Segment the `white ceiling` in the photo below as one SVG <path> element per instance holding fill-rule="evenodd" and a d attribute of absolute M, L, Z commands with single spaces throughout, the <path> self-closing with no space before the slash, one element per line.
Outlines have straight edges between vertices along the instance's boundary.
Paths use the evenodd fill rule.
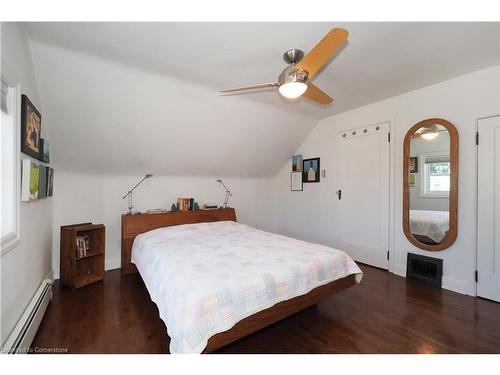
<path fill-rule="evenodd" d="M 321 118 L 487 67 L 499 64 L 499 23 L 32 23 L 25 23 L 32 44 L 33 56 L 43 104 L 50 122 L 51 135 L 58 163 L 63 167 L 106 172 L 139 173 L 149 166 L 161 174 L 190 174 L 264 176 L 275 174 Z M 315 79 L 315 83 L 334 98 L 334 103 L 325 108 L 303 99 L 288 103 L 273 91 L 221 97 L 215 90 L 235 86 L 273 82 L 285 65 L 280 55 L 288 48 L 301 48 L 307 53 L 331 27 L 344 27 L 350 32 L 349 41 Z"/>

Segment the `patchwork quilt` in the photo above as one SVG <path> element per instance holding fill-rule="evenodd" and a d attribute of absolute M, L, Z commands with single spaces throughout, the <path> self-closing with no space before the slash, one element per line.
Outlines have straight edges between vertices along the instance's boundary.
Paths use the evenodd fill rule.
<path fill-rule="evenodd" d="M 157 305 L 161 319 L 165 322 L 170 339 L 170 353 L 202 353 L 210 337 L 233 327 L 238 321 L 278 303 L 307 293 L 317 287 L 352 274 L 356 275 L 356 282 L 361 282 L 362 271 L 346 253 L 332 248 L 262 231 L 246 225 L 230 221 L 190 224 L 157 229 L 137 236 L 132 248 L 132 260 L 140 273 L 153 301 Z"/>

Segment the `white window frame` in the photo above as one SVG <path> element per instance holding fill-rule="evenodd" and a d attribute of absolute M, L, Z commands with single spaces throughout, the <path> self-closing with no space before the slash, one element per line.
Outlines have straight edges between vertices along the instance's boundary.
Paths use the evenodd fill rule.
<path fill-rule="evenodd" d="M 449 199 L 449 192 L 432 192 L 428 191 L 427 171 L 427 167 L 426 162 L 427 157 L 445 157 L 450 155 L 445 152 L 432 152 L 430 153 L 425 153 L 421 154 L 419 159 L 420 167 L 419 165 L 420 171 L 420 181 L 423 181 L 420 185 L 420 193 L 421 197 L 428 198 L 444 198 Z"/>
<path fill-rule="evenodd" d="M 13 106 L 14 128 L 13 146 L 12 149 L 14 163 L 13 168 L 12 175 L 6 177 L 2 174 L 1 178 L 8 177 L 13 179 L 14 183 L 14 191 L 13 198 L 15 203 L 13 213 L 12 211 L 14 228 L 11 232 L 0 238 L 0 256 L 4 255 L 15 247 L 20 241 L 20 192 L 21 188 L 20 153 L 20 123 L 21 117 L 20 113 L 21 107 L 21 85 L 13 81 L 7 76 L 2 75 L 1 80 L 9 87 L 9 91 L 13 89 Z"/>

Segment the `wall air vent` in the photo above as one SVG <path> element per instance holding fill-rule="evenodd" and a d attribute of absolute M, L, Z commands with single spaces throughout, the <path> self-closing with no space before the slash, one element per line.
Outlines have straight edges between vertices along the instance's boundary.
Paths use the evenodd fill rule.
<path fill-rule="evenodd" d="M 419 255 L 411 253 L 408 253 L 407 258 L 407 266 L 406 277 L 414 279 L 419 280 L 436 287 L 441 288 L 442 282 L 443 260 L 435 258 Z"/>

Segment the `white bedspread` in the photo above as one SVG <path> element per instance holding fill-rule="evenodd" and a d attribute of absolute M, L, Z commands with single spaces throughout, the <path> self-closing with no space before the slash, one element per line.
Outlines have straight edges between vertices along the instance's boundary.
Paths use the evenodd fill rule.
<path fill-rule="evenodd" d="M 342 251 L 262 231 L 231 221 L 193 224 L 162 228 L 139 235 L 134 242 L 132 252 L 132 261 L 138 268 L 153 301 L 157 304 L 160 316 L 166 324 L 170 340 L 170 353 L 201 353 L 206 346 L 209 338 L 217 333 L 230 329 L 240 320 L 277 303 L 307 293 L 314 288 L 356 273 L 356 282 L 361 282 L 362 272 L 353 260 Z"/>
<path fill-rule="evenodd" d="M 438 211 L 416 210 L 410 210 L 410 232 L 419 235 L 426 236 L 437 243 L 441 242 L 449 229 L 449 211 Z"/>

